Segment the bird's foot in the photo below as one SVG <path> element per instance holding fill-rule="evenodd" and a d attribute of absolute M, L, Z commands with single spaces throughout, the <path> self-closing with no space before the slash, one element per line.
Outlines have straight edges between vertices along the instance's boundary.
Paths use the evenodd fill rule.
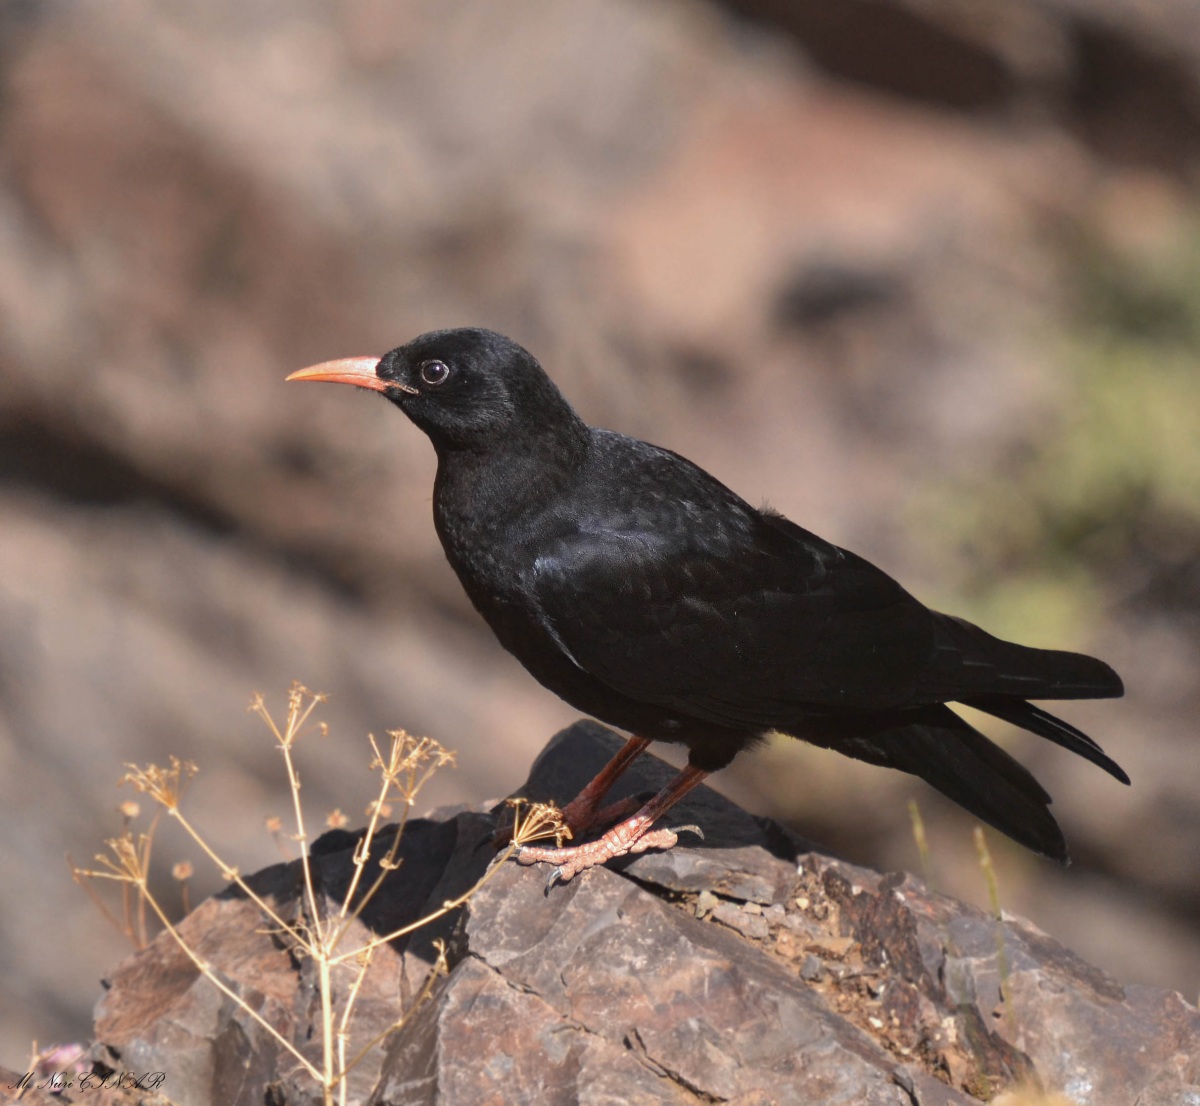
<path fill-rule="evenodd" d="M 542 862 L 555 865 L 546 884 L 546 892 L 558 882 L 567 882 L 580 872 L 617 857 L 640 853 L 652 848 L 667 849 L 678 843 L 678 833 L 688 831 L 704 837 L 698 826 L 690 825 L 654 830 L 653 826 L 672 807 L 706 777 L 707 771 L 689 764 L 636 812 L 610 828 L 595 840 L 564 848 L 522 846 L 513 851 L 517 861 L 527 865 Z"/>
<path fill-rule="evenodd" d="M 636 814 L 612 828 L 595 840 L 578 845 L 559 848 L 524 846 L 517 849 L 515 859 L 522 864 L 548 863 L 554 865 L 548 877 L 546 887 L 547 894 L 556 883 L 565 883 L 581 872 L 621 856 L 639 854 L 651 849 L 669 849 L 678 842 L 678 835 L 683 832 L 691 832 L 703 839 L 702 829 L 695 825 L 651 829 L 652 820 Z"/>

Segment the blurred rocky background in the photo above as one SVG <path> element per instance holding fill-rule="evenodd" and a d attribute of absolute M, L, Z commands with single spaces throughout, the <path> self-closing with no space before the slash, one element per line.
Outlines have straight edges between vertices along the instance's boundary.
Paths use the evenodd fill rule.
<path fill-rule="evenodd" d="M 494 644 L 443 561 L 429 517 L 433 459 L 427 440 L 372 395 L 283 386 L 287 371 L 338 355 L 380 353 L 428 328 L 478 323 L 506 332 L 536 352 L 587 418 L 683 451 L 738 490 L 888 568 L 921 598 L 1028 643 L 1093 650 L 1126 676 L 1126 700 L 1066 708 L 1134 777 L 1128 791 L 1060 748 L 991 727 L 1048 785 L 1077 862 L 1063 872 L 993 837 L 1002 901 L 1122 980 L 1200 992 L 1200 212 L 1200 11 L 1191 0 L 711 0 L 439 1 L 431 0 L 6 0 L 0 7 L 0 885 L 0 1060 L 22 1070 L 30 1043 L 86 1037 L 100 977 L 128 948 L 70 878 L 64 852 L 85 863 L 120 826 L 122 764 L 183 756 L 201 765 L 186 807 L 231 861 L 250 871 L 280 855 L 264 820 L 290 809 L 272 739 L 244 707 L 257 690 L 278 706 L 293 678 L 329 693 L 330 733 L 301 747 L 305 807 L 317 818 L 338 807 L 357 826 L 372 790 L 366 732 L 404 726 L 459 750 L 459 765 L 424 792 L 431 804 L 501 796 L 515 787 L 550 734 L 575 717 Z M 968 818 L 909 778 L 783 741 L 717 777 L 716 786 L 864 866 L 921 870 L 906 803 L 919 802 L 938 888 L 986 902 Z M 194 898 L 220 885 L 180 836 L 162 832 L 155 851 L 168 897 L 174 860 L 196 862 Z"/>

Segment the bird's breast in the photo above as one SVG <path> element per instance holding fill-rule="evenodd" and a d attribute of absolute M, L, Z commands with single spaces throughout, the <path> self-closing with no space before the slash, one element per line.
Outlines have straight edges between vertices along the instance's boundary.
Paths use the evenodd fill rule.
<path fill-rule="evenodd" d="M 499 623 L 510 623 L 521 606 L 522 585 L 532 570 L 533 557 L 527 553 L 522 537 L 523 526 L 519 515 L 502 509 L 460 511 L 435 499 L 435 526 L 448 562 L 456 574 L 471 601 L 493 628 L 500 634 Z"/>

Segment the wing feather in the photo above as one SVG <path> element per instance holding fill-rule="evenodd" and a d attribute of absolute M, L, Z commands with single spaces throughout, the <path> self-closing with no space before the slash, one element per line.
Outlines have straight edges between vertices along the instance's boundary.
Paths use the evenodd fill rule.
<path fill-rule="evenodd" d="M 759 728 L 782 727 L 812 713 L 850 702 L 857 709 L 881 709 L 907 701 L 914 680 L 933 643 L 929 614 L 883 573 L 853 555 L 810 536 L 803 542 L 759 516 L 743 518 L 743 530 L 701 528 L 673 533 L 662 530 L 596 530 L 572 533 L 544 546 L 535 565 L 532 590 L 541 620 L 577 665 L 627 696 L 720 724 Z"/>

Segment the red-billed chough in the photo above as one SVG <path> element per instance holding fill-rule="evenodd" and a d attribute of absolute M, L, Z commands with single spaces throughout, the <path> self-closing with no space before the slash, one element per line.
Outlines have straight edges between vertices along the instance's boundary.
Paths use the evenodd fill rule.
<path fill-rule="evenodd" d="M 962 619 L 929 610 L 881 570 L 767 509 L 755 509 L 695 464 L 669 450 L 583 423 L 532 355 L 511 340 L 484 329 L 453 329 L 424 334 L 382 357 L 325 362 L 287 378 L 354 384 L 383 394 L 431 438 L 438 460 L 433 500 L 434 522 L 446 555 L 470 598 L 502 643 L 538 681 L 581 711 L 636 735 L 563 812 L 574 836 L 621 818 L 596 839 L 561 849 L 525 847 L 518 859 L 555 864 L 551 884 L 614 857 L 675 844 L 677 830 L 652 827 L 687 791 L 773 730 L 856 758 L 917 775 L 975 815 L 1038 853 L 1066 863 L 1067 845 L 1048 807 L 1051 798 L 1028 771 L 945 705 L 957 701 L 1056 742 L 1128 784 L 1126 773 L 1085 734 L 1029 701 L 1120 697 L 1123 683 L 1107 664 L 1085 655 L 1025 647 L 996 638 Z M 679 742 L 688 748 L 688 766 L 641 808 L 599 805 L 618 775 L 653 741 Z"/>

